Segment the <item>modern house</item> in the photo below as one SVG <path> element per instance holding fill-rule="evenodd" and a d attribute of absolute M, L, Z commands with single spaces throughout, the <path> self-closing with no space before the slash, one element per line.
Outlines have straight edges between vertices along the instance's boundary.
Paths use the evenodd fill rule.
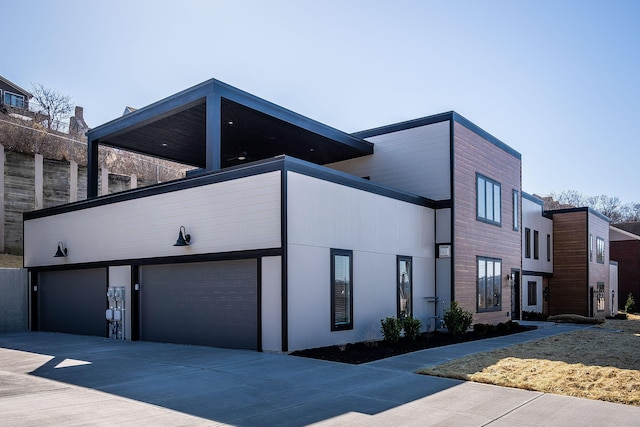
<path fill-rule="evenodd" d="M 619 277 L 618 309 L 624 309 L 629 294 L 632 294 L 635 300 L 638 301 L 640 297 L 640 223 L 636 222 L 614 224 L 610 227 L 611 253 L 611 258 L 619 262 L 619 269 L 618 273 Z"/>
<path fill-rule="evenodd" d="M 352 134 L 342 132 L 215 80 L 210 80 L 88 131 L 88 200 L 27 213 L 24 218 L 24 263 L 31 273 L 31 329 L 108 336 L 105 314 L 122 328 L 116 335 L 131 339 L 223 346 L 280 352 L 378 338 L 381 317 L 412 316 L 423 321 L 423 330 L 438 327 L 443 311 L 454 299 L 473 312 L 475 323 L 496 323 L 511 319 L 514 305 L 511 288 L 519 281 L 521 269 L 521 154 L 453 111 Z M 183 179 L 98 197 L 100 144 L 194 166 Z M 117 290 L 123 308 L 115 316 L 106 296 L 108 288 Z"/>
<path fill-rule="evenodd" d="M 554 272 L 553 241 L 553 220 L 544 214 L 544 201 L 535 196 L 522 192 L 522 203 L 522 285 L 520 294 L 522 302 L 522 310 L 531 312 L 548 313 L 549 291 L 549 282 Z"/>
<path fill-rule="evenodd" d="M 32 97 L 31 93 L 23 89 L 0 75 L 0 108 L 3 113 L 8 113 L 15 109 L 24 110 L 28 110 L 29 105 L 29 101 Z"/>

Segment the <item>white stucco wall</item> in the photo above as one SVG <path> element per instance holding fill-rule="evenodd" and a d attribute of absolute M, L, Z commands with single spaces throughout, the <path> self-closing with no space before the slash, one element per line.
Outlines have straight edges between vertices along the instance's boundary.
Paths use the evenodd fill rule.
<path fill-rule="evenodd" d="M 542 313 L 543 309 L 543 276 L 523 275 L 521 280 L 522 286 L 522 311 L 530 311 Z M 536 282 L 536 304 L 532 304 L 528 297 L 528 282 Z"/>
<path fill-rule="evenodd" d="M 530 200 L 523 194 L 522 201 L 522 225 L 521 229 L 522 237 L 522 267 L 524 271 L 531 271 L 549 273 L 553 273 L 553 221 L 549 218 L 542 216 L 543 208 L 540 204 Z M 525 228 L 531 229 L 530 258 L 525 258 Z M 539 233 L 539 259 L 534 259 L 534 232 L 536 229 Z M 551 236 L 551 245 L 549 257 L 550 261 L 548 261 L 547 252 L 547 235 Z"/>
<path fill-rule="evenodd" d="M 24 226 L 24 262 L 26 267 L 30 267 L 170 256 L 177 256 L 281 247 L 281 211 L 280 171 L 263 174 L 166 193 L 25 221 Z M 190 247 L 174 247 L 181 225 L 192 238 Z M 68 248 L 68 257 L 53 258 L 59 240 Z"/>
<path fill-rule="evenodd" d="M 291 172 L 287 176 L 288 270 L 288 336 L 289 350 L 366 340 L 380 337 L 380 319 L 389 316 L 396 316 L 396 269 L 397 255 L 411 256 L 413 261 L 413 314 L 424 323 L 430 314 L 425 298 L 435 296 L 435 264 L 434 260 L 435 242 L 435 210 Z M 331 331 L 330 248 L 353 250 L 353 330 Z"/>

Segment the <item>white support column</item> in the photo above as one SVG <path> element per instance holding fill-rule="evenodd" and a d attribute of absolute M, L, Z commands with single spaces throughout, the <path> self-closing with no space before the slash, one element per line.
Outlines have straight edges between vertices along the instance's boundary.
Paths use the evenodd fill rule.
<path fill-rule="evenodd" d="M 35 198 L 35 204 L 34 209 L 38 210 L 43 208 L 43 156 L 40 154 L 35 154 L 34 159 L 34 176 Z"/>
<path fill-rule="evenodd" d="M 70 203 L 78 201 L 78 163 L 72 160 L 71 159 L 69 167 L 70 168 L 69 175 L 69 201 Z"/>
<path fill-rule="evenodd" d="M 136 174 L 132 174 L 130 177 L 130 189 L 136 189 L 137 187 L 137 176 Z"/>
<path fill-rule="evenodd" d="M 101 170 L 101 190 L 100 195 L 108 195 L 109 193 L 108 175 L 109 175 L 108 169 L 103 167 Z"/>

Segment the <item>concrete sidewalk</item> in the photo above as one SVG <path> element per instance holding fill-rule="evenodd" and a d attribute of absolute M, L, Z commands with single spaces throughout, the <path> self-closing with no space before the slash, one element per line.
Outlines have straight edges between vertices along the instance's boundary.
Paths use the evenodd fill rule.
<path fill-rule="evenodd" d="M 509 336 L 427 350 L 356 366 L 283 355 L 204 347 L 144 342 L 116 342 L 101 338 L 49 333 L 0 334 L 0 424 L 13 426 L 60 425 L 207 425 L 268 426 L 337 425 L 369 426 L 374 425 L 536 426 L 625 425 L 640 416 L 640 408 L 628 406 L 418 375 L 412 373 L 420 367 L 439 363 L 465 355 L 572 330 L 577 327 L 564 325 Z"/>

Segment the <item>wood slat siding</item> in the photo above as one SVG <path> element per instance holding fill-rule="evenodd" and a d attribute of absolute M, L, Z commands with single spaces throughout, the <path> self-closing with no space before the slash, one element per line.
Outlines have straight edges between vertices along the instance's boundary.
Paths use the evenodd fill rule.
<path fill-rule="evenodd" d="M 455 298 L 465 309 L 474 313 L 474 323 L 491 323 L 504 322 L 510 319 L 511 303 L 511 288 L 505 276 L 511 273 L 511 269 L 521 269 L 521 232 L 513 230 L 512 193 L 515 188 L 521 195 L 521 161 L 515 157 L 456 122 L 454 126 L 454 210 L 454 241 L 453 245 L 455 268 L 454 266 Z M 477 256 L 502 259 L 502 311 L 477 313 Z M 476 172 L 481 174 L 501 184 L 501 227 L 476 220 Z"/>
<path fill-rule="evenodd" d="M 553 214 L 554 242 L 554 273 L 549 284 L 549 315 L 571 313 L 588 316 L 588 285 L 589 239 L 587 225 L 587 211 L 559 213 Z"/>
<path fill-rule="evenodd" d="M 280 172 L 273 172 L 264 174 L 162 194 L 25 221 L 25 266 L 30 267 L 185 255 L 274 248 L 281 247 L 280 184 Z M 187 231 L 192 237 L 192 244 L 187 247 L 174 247 L 180 226 L 185 226 Z M 59 240 L 63 240 L 69 251 L 68 258 L 53 258 Z"/>
<path fill-rule="evenodd" d="M 368 176 L 373 181 L 436 200 L 450 200 L 450 150 L 449 121 L 432 124 L 373 137 L 367 139 L 375 144 L 375 154 L 332 164 L 326 166 L 357 176 L 363 177 Z"/>
<path fill-rule="evenodd" d="M 630 292 L 636 301 L 640 301 L 640 241 L 636 240 L 628 240 L 626 241 L 617 241 L 611 242 L 610 254 L 610 258 L 618 262 L 618 275 L 619 279 L 618 286 L 618 309 L 624 309 L 625 303 Z"/>

